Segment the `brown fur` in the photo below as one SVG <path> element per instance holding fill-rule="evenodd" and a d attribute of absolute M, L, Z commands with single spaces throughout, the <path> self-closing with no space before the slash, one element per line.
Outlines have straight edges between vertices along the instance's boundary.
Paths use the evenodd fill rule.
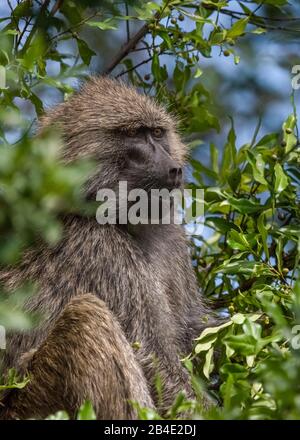
<path fill-rule="evenodd" d="M 31 382 L 22 390 L 13 391 L 5 397 L 2 418 L 43 417 L 60 409 L 66 409 L 73 415 L 85 399 L 90 399 L 94 404 L 98 418 L 116 419 L 137 417 L 128 401 L 133 400 L 144 406 L 166 410 L 181 389 L 192 397 L 188 376 L 180 361 L 180 356 L 190 350 L 193 338 L 199 334 L 209 313 L 198 291 L 189 256 L 187 243 L 182 228 L 176 225 L 142 225 L 133 232 L 116 225 L 99 226 L 95 219 L 72 215 L 64 218 L 64 237 L 54 249 L 42 245 L 26 254 L 20 267 L 0 272 L 0 281 L 10 290 L 27 280 L 38 282 L 39 292 L 26 303 L 26 310 L 42 312 L 46 316 L 37 328 L 27 333 L 13 334 L 9 337 L 4 369 L 14 366 L 31 374 Z M 184 165 L 186 150 L 176 133 L 174 120 L 151 99 L 122 84 L 107 78 L 91 79 L 79 93 L 47 114 L 43 119 L 41 126 L 59 125 L 63 133 L 65 148 L 63 158 L 67 161 L 89 155 L 99 162 L 98 170 L 87 183 L 86 192 L 93 198 L 98 187 L 114 186 L 120 178 L 119 164 L 126 152 L 120 130 L 130 127 L 161 127 L 166 129 L 171 158 L 180 166 Z M 159 403 L 154 383 L 157 373 L 161 377 L 163 388 L 163 401 Z M 134 351 L 131 346 L 135 342 L 140 342 L 140 348 Z"/>

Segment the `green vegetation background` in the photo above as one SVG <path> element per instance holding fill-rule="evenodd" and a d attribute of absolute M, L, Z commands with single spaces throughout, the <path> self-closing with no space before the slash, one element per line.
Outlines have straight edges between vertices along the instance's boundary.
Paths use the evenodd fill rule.
<path fill-rule="evenodd" d="M 258 90 L 254 77 L 243 84 L 236 78 L 240 101 L 248 90 L 265 97 L 254 112 L 258 123 L 249 139 L 241 144 L 242 126 L 236 132 L 234 121 L 230 117 L 234 108 L 220 92 L 220 81 L 226 85 L 227 76 L 205 61 L 218 57 L 224 65 L 231 60 L 231 74 L 240 60 L 249 60 L 266 34 L 275 34 L 282 43 L 282 50 L 299 38 L 300 22 L 296 11 L 285 0 L 247 1 L 195 1 L 164 0 L 155 2 L 135 1 L 51 1 L 20 0 L 6 2 L 0 21 L 0 263 L 2 267 L 18 264 L 25 248 L 33 246 L 37 236 L 52 246 L 61 237 L 60 213 L 84 209 L 79 190 L 91 164 L 81 163 L 64 166 L 58 162 L 60 141 L 55 133 L 47 133 L 38 139 L 33 138 L 35 119 L 43 113 L 49 101 L 66 100 L 89 73 L 106 73 L 124 79 L 159 100 L 180 118 L 180 131 L 191 147 L 188 187 L 205 188 L 205 227 L 203 235 L 192 237 L 194 265 L 201 289 L 225 320 L 223 325 L 205 330 L 195 342 L 194 350 L 184 362 L 190 371 L 196 393 L 207 387 L 221 405 L 205 412 L 198 401 L 186 401 L 184 395 L 179 395 L 169 414 L 170 418 L 178 417 L 188 407 L 195 418 L 230 419 L 300 419 L 300 289 L 299 274 L 300 243 L 299 226 L 299 200 L 300 162 L 296 104 L 300 92 L 290 90 L 290 108 L 274 132 L 261 134 L 260 128 L 265 126 L 266 101 L 271 100 L 267 77 Z M 8 329 L 30 328 L 32 321 L 19 310 L 22 302 L 37 286 L 26 285 L 12 296 L 0 289 L 0 324 Z M 16 378 L 12 371 L 11 377 L 0 388 L 26 386 L 27 379 Z M 93 418 L 92 407 L 87 402 L 78 418 Z M 140 418 L 160 418 L 159 414 L 140 408 Z M 290 71 L 295 60 L 286 50 L 285 67 Z M 216 131 L 225 142 L 220 146 L 206 140 L 215 138 Z"/>

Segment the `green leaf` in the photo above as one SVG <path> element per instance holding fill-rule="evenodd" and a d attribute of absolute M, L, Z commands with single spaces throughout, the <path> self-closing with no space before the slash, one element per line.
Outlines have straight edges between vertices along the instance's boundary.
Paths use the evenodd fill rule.
<path fill-rule="evenodd" d="M 23 58 L 20 58 L 20 64 L 26 69 L 30 72 L 33 72 L 33 68 L 44 55 L 46 46 L 45 45 L 45 41 L 42 35 L 43 34 L 37 34 L 33 41 L 26 52 L 24 54 Z"/>
<path fill-rule="evenodd" d="M 205 363 L 203 368 L 203 372 L 206 378 L 209 379 L 209 377 L 214 367 L 213 359 L 213 355 L 214 349 L 212 348 L 214 347 L 210 348 L 206 355 L 205 359 Z"/>
<path fill-rule="evenodd" d="M 248 372 L 245 366 L 235 363 L 224 363 L 221 368 L 220 371 L 223 375 L 234 375 L 236 379 L 247 378 L 248 374 Z"/>
<path fill-rule="evenodd" d="M 242 313 L 238 313 L 234 315 L 231 318 L 232 322 L 239 325 L 243 324 L 246 318 L 245 315 L 241 314 Z"/>
<path fill-rule="evenodd" d="M 234 249 L 238 249 L 243 251 L 246 250 L 251 250 L 251 246 L 246 237 L 244 234 L 235 230 L 231 230 L 229 234 L 227 241 L 230 247 Z"/>
<path fill-rule="evenodd" d="M 70 420 L 70 418 L 66 411 L 59 411 L 54 414 L 50 415 L 45 419 L 47 420 Z"/>
<path fill-rule="evenodd" d="M 233 192 L 234 190 L 234 193 L 237 189 L 241 181 L 241 172 L 239 168 L 236 168 L 228 177 L 228 182 Z"/>
<path fill-rule="evenodd" d="M 266 228 L 264 223 L 265 217 L 265 213 L 262 213 L 259 217 L 257 222 L 257 226 L 262 238 L 262 242 L 264 251 L 266 255 L 267 260 L 269 260 L 269 252 L 267 240 L 268 236 L 268 232 Z"/>
<path fill-rule="evenodd" d="M 139 19 L 144 21 L 153 19 L 154 13 L 155 11 L 159 10 L 160 7 L 158 3 L 152 2 L 137 2 L 137 6 L 135 3 L 134 7 Z"/>
<path fill-rule="evenodd" d="M 292 113 L 287 119 L 284 123 L 282 128 L 283 130 L 283 140 L 284 140 L 286 144 L 285 149 L 285 153 L 289 153 L 295 146 L 297 143 L 297 139 L 294 133 L 297 121 L 296 122 L 296 118 Z"/>
<path fill-rule="evenodd" d="M 280 193 L 285 190 L 288 185 L 289 181 L 287 176 L 284 172 L 280 164 L 278 163 L 277 162 L 274 168 L 275 176 L 275 182 L 274 187 L 275 193 Z"/>
<path fill-rule="evenodd" d="M 280 236 L 277 240 L 276 249 L 275 251 L 276 255 L 278 268 L 280 272 L 282 272 L 283 266 L 283 238 L 281 237 Z"/>
<path fill-rule="evenodd" d="M 229 38 L 235 38 L 239 36 L 244 33 L 249 20 L 249 18 L 248 17 L 239 20 L 235 22 L 231 28 L 227 31 L 227 35 L 225 35 Z"/>
<path fill-rule="evenodd" d="M 267 32 L 267 29 L 265 28 L 258 27 L 256 28 L 255 29 L 251 31 L 251 33 L 259 35 L 263 34 Z"/>
<path fill-rule="evenodd" d="M 81 39 L 77 38 L 77 42 L 78 48 L 79 53 L 83 61 L 86 65 L 89 65 L 92 57 L 93 56 L 97 54 L 91 49 L 89 47 L 85 41 Z"/>
<path fill-rule="evenodd" d="M 10 368 L 8 371 L 7 379 L 7 383 L 4 385 L 0 385 L 0 390 L 11 389 L 22 389 L 27 386 L 27 385 L 30 381 L 30 378 L 27 376 L 20 380 L 15 369 L 16 368 Z"/>
<path fill-rule="evenodd" d="M 231 348 L 237 353 L 244 356 L 248 356 L 251 355 L 256 354 L 256 340 L 253 336 L 249 335 L 241 334 L 237 334 L 239 335 L 230 335 L 225 337 L 224 340 L 229 346 Z"/>
<path fill-rule="evenodd" d="M 32 6 L 32 0 L 22 0 L 24 1 L 20 2 L 14 10 L 13 12 L 13 16 L 19 18 L 31 15 L 32 11 L 31 12 Z"/>
<path fill-rule="evenodd" d="M 231 262 L 225 261 L 224 263 L 216 268 L 216 272 L 219 272 L 231 274 L 246 274 L 254 277 L 257 276 L 257 277 L 262 275 L 271 276 L 275 277 L 276 275 L 266 264 L 252 261 L 235 261 Z"/>
<path fill-rule="evenodd" d="M 196 79 L 200 77 L 201 75 L 202 77 L 203 72 L 199 67 L 195 70 L 197 71 L 194 73 L 194 78 L 196 78 Z"/>
<path fill-rule="evenodd" d="M 38 116 L 41 116 L 44 112 L 43 102 L 41 100 L 37 95 L 32 92 L 31 93 L 29 98 L 34 105 L 35 107 L 36 112 Z"/>
<path fill-rule="evenodd" d="M 21 382 L 15 382 L 11 384 L 7 385 L 0 385 L 0 390 L 13 389 L 21 389 L 25 388 L 25 387 L 30 381 L 30 379 L 28 377 Z"/>
<path fill-rule="evenodd" d="M 212 169 L 217 176 L 219 172 L 219 168 L 218 161 L 219 153 L 217 148 L 212 142 L 210 145 L 211 167 Z"/>
<path fill-rule="evenodd" d="M 248 199 L 240 198 L 240 199 L 230 196 L 228 196 L 227 201 L 227 203 L 233 207 L 235 209 L 243 214 L 249 214 L 258 212 L 265 208 L 258 203 Z M 223 202 L 221 202 L 221 206 Z"/>
<path fill-rule="evenodd" d="M 256 147 L 265 146 L 270 148 L 275 147 L 278 141 L 278 133 L 271 133 L 262 137 L 259 141 L 255 146 Z"/>
<path fill-rule="evenodd" d="M 247 152 L 247 156 L 253 170 L 253 176 L 256 181 L 264 185 L 267 185 L 267 181 L 266 181 L 264 176 L 265 168 L 265 161 L 264 161 L 262 156 L 260 153 L 255 157 L 252 151 L 248 150 Z"/>
<path fill-rule="evenodd" d="M 262 328 L 260 324 L 254 322 L 246 318 L 243 324 L 243 330 L 246 335 L 250 335 L 251 336 L 258 341 L 261 339 Z"/>
<path fill-rule="evenodd" d="M 232 325 L 232 321 L 229 321 L 222 324 L 220 326 L 212 327 L 204 329 L 200 336 L 197 339 L 196 337 L 196 341 L 200 341 L 204 339 L 207 335 L 209 335 L 217 333 L 227 327 Z"/>
<path fill-rule="evenodd" d="M 228 135 L 227 142 L 224 149 L 223 158 L 221 168 L 221 176 L 223 180 L 227 178 L 225 177 L 230 174 L 231 170 L 235 169 L 236 163 L 236 148 L 235 144 L 236 140 L 236 136 L 234 128 L 233 120 L 231 120 L 231 128 Z"/>
<path fill-rule="evenodd" d="M 234 229 L 237 231 L 239 231 L 238 227 L 233 223 L 226 220 L 226 219 L 219 217 L 206 217 L 205 224 L 219 231 L 224 234 Z"/>
<path fill-rule="evenodd" d="M 100 29 L 101 30 L 116 30 L 117 28 L 115 25 L 111 24 L 112 20 L 112 19 L 110 18 L 103 21 L 88 21 L 84 24 L 86 24 L 92 27 L 96 27 Z"/>
<path fill-rule="evenodd" d="M 212 348 L 213 343 L 217 340 L 217 336 L 216 336 L 212 338 L 207 342 L 203 343 L 199 343 L 196 345 L 194 350 L 196 354 L 199 354 L 200 352 L 207 351 Z"/>
<path fill-rule="evenodd" d="M 87 400 L 80 408 L 78 412 L 77 419 L 78 420 L 96 420 L 96 415 L 91 402 Z"/>
<path fill-rule="evenodd" d="M 234 61 L 235 65 L 238 65 L 240 62 L 240 56 L 236 55 L 234 55 Z"/>
<path fill-rule="evenodd" d="M 192 166 L 193 166 L 195 170 L 201 173 L 203 173 L 215 180 L 219 179 L 218 178 L 218 175 L 213 171 L 209 168 L 205 167 L 202 163 L 196 160 L 192 159 L 190 159 L 190 162 Z"/>
<path fill-rule="evenodd" d="M 255 355 L 251 355 L 246 357 L 246 362 L 248 367 L 251 368 L 254 366 L 256 356 Z"/>
<path fill-rule="evenodd" d="M 152 73 L 155 79 L 158 81 L 160 80 L 160 68 L 159 57 L 157 53 L 154 53 L 152 61 L 152 63 L 151 67 Z"/>

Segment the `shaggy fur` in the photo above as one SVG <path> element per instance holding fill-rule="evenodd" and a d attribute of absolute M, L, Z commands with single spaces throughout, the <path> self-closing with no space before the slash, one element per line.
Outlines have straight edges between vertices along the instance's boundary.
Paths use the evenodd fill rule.
<path fill-rule="evenodd" d="M 129 401 L 136 401 L 141 405 L 166 410 L 181 389 L 192 397 L 188 376 L 180 361 L 180 356 L 189 352 L 193 338 L 197 336 L 211 315 L 198 292 L 183 229 L 176 225 L 141 225 L 133 231 L 117 225 L 99 226 L 95 218 L 71 215 L 64 219 L 64 235 L 59 244 L 52 248 L 42 245 L 27 253 L 19 267 L 0 272 L 0 282 L 11 291 L 27 279 L 37 282 L 39 287 L 38 293 L 26 302 L 26 310 L 42 313 L 45 318 L 33 331 L 9 335 L 4 370 L 14 366 L 21 372 L 29 372 L 31 382 L 22 390 L 14 390 L 3 398 L 2 418 L 42 417 L 61 409 L 66 409 L 72 416 L 84 400 L 89 399 L 93 402 L 98 418 L 107 419 L 136 418 L 136 413 Z M 114 187 L 126 171 L 120 164 L 126 163 L 126 149 L 122 134 L 123 129 L 143 127 L 160 127 L 165 129 L 171 157 L 180 166 L 184 165 L 186 149 L 176 133 L 174 120 L 154 101 L 131 88 L 108 78 L 91 79 L 79 93 L 47 114 L 41 122 L 41 129 L 50 126 L 59 126 L 63 135 L 65 148 L 63 155 L 65 162 L 88 156 L 97 160 L 100 166 L 86 184 L 87 195 L 94 197 L 96 190 L 102 187 Z M 148 186 L 155 181 L 151 164 L 143 172 L 148 176 L 143 182 L 137 177 L 135 187 Z M 163 400 L 159 401 L 154 383 L 158 373 L 163 385 Z M 140 342 L 140 349 L 131 348 L 134 342 Z"/>

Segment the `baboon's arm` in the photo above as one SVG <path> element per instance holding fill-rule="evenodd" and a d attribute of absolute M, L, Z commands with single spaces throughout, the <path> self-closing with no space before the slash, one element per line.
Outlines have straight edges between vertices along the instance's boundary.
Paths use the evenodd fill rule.
<path fill-rule="evenodd" d="M 153 403 L 149 393 L 143 373 L 134 356 L 133 351 L 116 320 L 103 301 L 92 295 L 87 294 L 75 297 L 65 308 L 47 338 L 29 360 L 27 369 L 31 378 L 29 383 L 24 389 L 12 391 L 3 402 L 4 406 L 0 413 L 2 419 L 13 418 L 43 418 L 50 414 L 65 409 L 72 417 L 87 398 L 93 403 L 98 419 L 131 419 L 136 417 L 136 413 L 129 401 L 137 401 L 141 406 L 153 407 Z"/>

